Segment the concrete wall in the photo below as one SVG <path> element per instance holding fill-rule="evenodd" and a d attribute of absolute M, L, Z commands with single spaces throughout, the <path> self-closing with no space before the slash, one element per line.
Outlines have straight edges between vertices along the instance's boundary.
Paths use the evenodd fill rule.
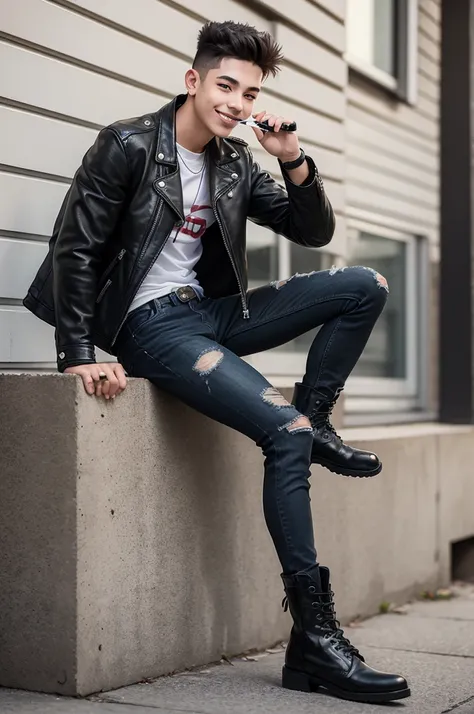
<path fill-rule="evenodd" d="M 222 653 L 233 654 L 271 644 L 288 636 L 290 621 L 280 608 L 282 589 L 279 564 L 264 523 L 261 503 L 262 456 L 247 438 L 201 416 L 141 380 L 131 380 L 127 392 L 111 404 L 88 397 L 77 379 L 63 375 L 37 376 L 4 375 L 0 377 L 0 685 L 82 695 L 219 659 Z M 320 562 L 331 565 L 338 612 L 343 620 L 376 612 L 382 599 L 401 600 L 449 580 L 449 540 L 474 535 L 474 513 L 468 497 L 470 476 L 466 466 L 474 457 L 472 427 L 411 426 L 374 429 L 369 446 L 379 452 L 386 466 L 381 476 L 373 480 L 344 479 L 314 467 L 311 493 Z M 367 448 L 365 429 L 347 436 Z"/>

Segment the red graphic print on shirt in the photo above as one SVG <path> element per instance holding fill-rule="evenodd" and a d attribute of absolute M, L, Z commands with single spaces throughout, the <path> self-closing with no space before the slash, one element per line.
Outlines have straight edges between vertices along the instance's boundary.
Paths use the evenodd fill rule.
<path fill-rule="evenodd" d="M 212 207 L 208 205 L 196 205 L 198 204 L 192 206 L 190 214 L 186 217 L 184 225 L 181 229 L 180 233 L 190 236 L 195 239 L 201 238 L 205 232 L 207 227 L 207 223 L 206 219 L 196 215 L 198 212 L 206 210 L 212 210 Z"/>

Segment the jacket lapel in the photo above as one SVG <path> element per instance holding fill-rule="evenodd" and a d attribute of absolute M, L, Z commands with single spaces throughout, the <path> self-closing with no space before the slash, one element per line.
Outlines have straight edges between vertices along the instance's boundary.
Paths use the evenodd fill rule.
<path fill-rule="evenodd" d="M 160 167 L 160 177 L 154 181 L 154 189 L 161 196 L 177 215 L 181 221 L 184 221 L 184 214 L 181 183 L 176 150 L 176 111 L 186 100 L 186 95 L 179 95 L 162 108 L 156 115 L 158 126 L 155 159 Z M 210 195 L 214 202 L 226 191 L 230 192 L 240 178 L 239 172 L 230 165 L 237 160 L 239 155 L 232 143 L 224 139 L 214 139 L 208 145 L 209 159 L 209 177 Z"/>

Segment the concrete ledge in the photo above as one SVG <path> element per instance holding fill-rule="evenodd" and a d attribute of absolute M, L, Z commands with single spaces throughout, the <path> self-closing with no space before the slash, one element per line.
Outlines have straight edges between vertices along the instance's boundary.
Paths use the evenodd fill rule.
<path fill-rule="evenodd" d="M 120 686 L 258 647 L 267 646 L 288 636 L 289 618 L 281 612 L 280 568 L 264 523 L 262 508 L 262 456 L 247 438 L 207 419 L 141 380 L 131 380 L 127 392 L 113 404 L 87 397 L 78 379 L 61 375 L 34 376 L 4 375 L 0 377 L 0 507 L 0 686 L 83 695 Z M 471 506 L 472 472 L 466 467 L 474 457 L 474 428 L 425 426 L 420 430 L 411 425 L 407 431 L 387 433 L 375 444 L 384 461 L 384 473 L 375 480 L 345 479 L 314 468 L 311 493 L 320 562 L 330 564 L 341 619 L 374 613 L 383 599 L 404 599 L 422 588 L 445 584 L 449 575 L 449 541 L 474 534 L 474 511 Z"/>

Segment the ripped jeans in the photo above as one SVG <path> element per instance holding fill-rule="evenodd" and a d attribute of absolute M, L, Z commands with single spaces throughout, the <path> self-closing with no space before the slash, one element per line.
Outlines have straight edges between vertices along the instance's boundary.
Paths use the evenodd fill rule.
<path fill-rule="evenodd" d="M 307 418 L 300 415 L 264 377 L 241 358 L 283 344 L 316 327 L 322 325 L 309 351 L 304 382 L 331 398 L 342 387 L 359 358 L 387 299 L 388 288 L 385 279 L 372 270 L 360 266 L 301 275 L 248 292 L 250 319 L 243 319 L 240 297 L 236 295 L 217 299 L 193 299 L 183 304 L 175 296 L 155 299 L 128 315 L 117 342 L 118 358 L 130 376 L 145 378 L 207 416 L 245 434 L 261 448 L 265 457 L 263 497 L 264 515 L 284 573 L 289 574 L 311 568 L 317 563 L 313 532 L 309 493 L 312 429 Z"/>

